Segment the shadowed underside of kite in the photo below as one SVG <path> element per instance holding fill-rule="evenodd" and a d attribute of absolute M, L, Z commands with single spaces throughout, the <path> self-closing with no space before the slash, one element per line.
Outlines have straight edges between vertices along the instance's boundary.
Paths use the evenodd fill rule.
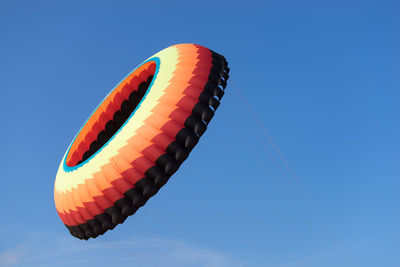
<path fill-rule="evenodd" d="M 57 212 L 73 236 L 82 239 L 94 238 L 121 223 L 147 202 L 149 198 L 155 195 L 158 191 L 178 169 L 202 136 L 220 103 L 229 75 L 229 69 L 224 57 L 204 47 L 193 44 L 180 44 L 166 48 L 144 62 L 124 78 L 106 97 L 94 111 L 75 137 L 63 158 L 56 176 L 54 195 Z"/>

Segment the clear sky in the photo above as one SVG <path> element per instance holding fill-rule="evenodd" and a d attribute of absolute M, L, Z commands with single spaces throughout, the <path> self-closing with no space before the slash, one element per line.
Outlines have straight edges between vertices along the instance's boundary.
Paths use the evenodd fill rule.
<path fill-rule="evenodd" d="M 0 79 L 1 85 L 0 178 L 0 266 L 119 266 L 125 264 L 132 266 L 363 266 L 400 266 L 399 160 L 400 40 L 399 1 L 309 1 L 63 1 L 0 1 Z M 202 140 L 182 167 L 163 189 L 132 217 L 112 231 L 95 240 L 81 241 L 70 236 L 56 213 L 53 197 L 54 180 L 60 160 L 75 134 L 97 104 L 128 72 L 145 59 L 170 45 L 185 42 L 201 44 L 225 55 L 231 67 L 231 78 L 221 105 Z"/>

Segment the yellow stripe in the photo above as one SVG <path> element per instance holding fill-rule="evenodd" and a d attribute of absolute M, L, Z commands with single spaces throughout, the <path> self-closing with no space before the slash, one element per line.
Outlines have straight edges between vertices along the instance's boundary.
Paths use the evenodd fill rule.
<path fill-rule="evenodd" d="M 55 183 L 55 194 L 62 192 L 71 191 L 72 188 L 77 188 L 77 184 L 84 184 L 86 179 L 88 179 L 92 177 L 94 173 L 100 172 L 100 167 L 108 163 L 109 163 L 111 158 L 118 154 L 119 149 L 127 145 L 127 140 L 144 124 L 144 120 L 151 114 L 151 110 L 158 104 L 160 99 L 164 94 L 164 90 L 170 83 L 171 78 L 173 77 L 176 66 L 179 60 L 179 50 L 175 47 L 170 47 L 161 51 L 154 56 L 160 58 L 160 64 L 159 71 L 151 89 L 142 103 L 141 106 L 120 131 L 117 136 L 110 141 L 107 146 L 103 147 L 100 153 L 96 155 L 88 162 L 79 168 L 69 172 L 65 172 L 63 168 L 63 162 L 65 161 L 66 153 L 64 156 L 58 170 Z"/>

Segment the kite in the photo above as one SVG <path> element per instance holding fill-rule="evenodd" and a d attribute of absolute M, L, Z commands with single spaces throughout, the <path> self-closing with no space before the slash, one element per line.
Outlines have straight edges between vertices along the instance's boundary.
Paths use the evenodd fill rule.
<path fill-rule="evenodd" d="M 208 125 L 219 105 L 227 84 L 229 69 L 226 58 L 202 46 L 194 44 L 178 44 L 165 49 L 146 60 L 131 72 L 108 94 L 92 113 L 76 135 L 66 152 L 60 164 L 56 177 L 54 189 L 54 197 L 56 209 L 62 221 L 74 237 L 85 240 L 96 237 L 124 222 L 127 217 L 133 214 L 158 192 L 158 191 L 178 169 L 190 153 L 206 130 Z"/>

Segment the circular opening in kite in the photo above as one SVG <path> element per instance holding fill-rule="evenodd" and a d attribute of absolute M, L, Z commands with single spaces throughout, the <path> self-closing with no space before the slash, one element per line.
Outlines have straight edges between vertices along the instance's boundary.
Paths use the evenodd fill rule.
<path fill-rule="evenodd" d="M 80 131 L 73 142 L 66 156 L 66 166 L 73 167 L 84 162 L 92 156 L 104 146 L 118 131 L 137 109 L 144 98 L 151 84 L 156 71 L 156 62 L 152 61 L 148 61 L 139 67 L 131 73 L 121 82 L 115 88 L 101 103 L 92 114 Z"/>

